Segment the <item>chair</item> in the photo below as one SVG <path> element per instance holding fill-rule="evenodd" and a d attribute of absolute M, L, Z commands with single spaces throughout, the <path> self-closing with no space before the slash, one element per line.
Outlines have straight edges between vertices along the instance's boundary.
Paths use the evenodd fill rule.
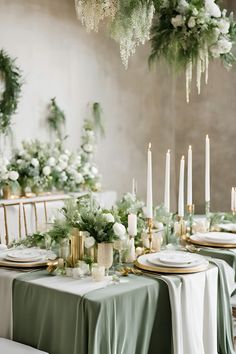
<path fill-rule="evenodd" d="M 13 341 L 4 338 L 0 338 L 0 353 L 3 354 L 49 354 L 45 352 L 23 344 Z"/>

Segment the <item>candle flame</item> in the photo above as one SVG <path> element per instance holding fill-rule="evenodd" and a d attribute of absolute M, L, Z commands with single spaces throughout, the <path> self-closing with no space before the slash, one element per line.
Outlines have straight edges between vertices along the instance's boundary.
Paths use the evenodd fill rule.
<path fill-rule="evenodd" d="M 168 149 L 167 153 L 170 154 L 170 149 Z"/>
<path fill-rule="evenodd" d="M 189 150 L 193 149 L 192 148 L 191 144 L 190 146 L 189 144 Z"/>
<path fill-rule="evenodd" d="M 208 140 L 209 139 L 209 135 L 207 134 L 206 136 L 206 140 Z"/>
<path fill-rule="evenodd" d="M 151 141 L 148 146 L 148 150 L 151 150 L 152 145 L 151 147 Z"/>
<path fill-rule="evenodd" d="M 182 160 L 184 160 L 185 159 L 184 154 L 181 159 Z"/>

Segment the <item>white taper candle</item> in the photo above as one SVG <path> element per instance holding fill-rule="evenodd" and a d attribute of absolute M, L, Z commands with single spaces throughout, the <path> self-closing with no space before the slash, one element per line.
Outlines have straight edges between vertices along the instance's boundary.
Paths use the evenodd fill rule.
<path fill-rule="evenodd" d="M 180 166 L 179 183 L 179 189 L 178 206 L 178 216 L 180 217 L 184 217 L 184 174 L 185 162 L 184 157 L 183 155 L 180 162 Z"/>

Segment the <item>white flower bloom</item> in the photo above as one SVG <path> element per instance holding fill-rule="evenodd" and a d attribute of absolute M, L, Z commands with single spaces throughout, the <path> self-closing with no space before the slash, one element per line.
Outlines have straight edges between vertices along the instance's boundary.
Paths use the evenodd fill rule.
<path fill-rule="evenodd" d="M 19 175 L 17 171 L 10 171 L 8 174 L 8 178 L 13 181 L 16 181 L 19 177 Z"/>
<path fill-rule="evenodd" d="M 64 182 L 68 180 L 68 177 L 64 171 L 63 171 L 60 176 L 60 179 Z"/>
<path fill-rule="evenodd" d="M 115 221 L 114 216 L 110 213 L 105 213 L 104 212 L 103 217 L 106 221 L 106 222 L 111 223 L 113 223 Z"/>
<path fill-rule="evenodd" d="M 97 175 L 98 174 L 98 170 L 94 165 L 91 169 L 91 173 L 94 175 Z"/>
<path fill-rule="evenodd" d="M 54 167 L 56 163 L 56 161 L 54 157 L 50 157 L 47 162 L 48 165 L 52 167 Z"/>
<path fill-rule="evenodd" d="M 66 161 L 60 160 L 59 163 L 59 165 L 61 169 L 62 170 L 66 169 L 66 168 L 68 165 Z"/>
<path fill-rule="evenodd" d="M 56 168 L 55 169 L 57 172 L 61 172 L 62 170 L 62 168 L 58 165 L 54 167 Z"/>
<path fill-rule="evenodd" d="M 83 175 L 81 173 L 77 173 L 74 177 L 75 178 L 75 182 L 78 184 L 85 182 L 84 181 Z"/>
<path fill-rule="evenodd" d="M 90 236 L 91 237 L 86 237 L 85 239 L 84 246 L 85 244 L 85 248 L 89 248 L 94 246 L 95 245 L 95 241 L 94 237 Z"/>
<path fill-rule="evenodd" d="M 176 15 L 176 17 L 173 17 L 171 20 L 172 25 L 176 28 L 179 27 L 183 26 L 184 22 L 184 19 L 182 15 Z"/>
<path fill-rule="evenodd" d="M 125 238 L 126 230 L 124 226 L 124 225 L 121 224 L 117 222 L 113 225 L 113 230 L 115 235 L 119 237 L 120 239 L 124 239 Z"/>
<path fill-rule="evenodd" d="M 188 27 L 190 28 L 194 28 L 196 24 L 195 18 L 192 16 L 191 16 L 188 22 Z"/>
<path fill-rule="evenodd" d="M 90 144 L 84 144 L 83 147 L 84 151 L 88 153 L 91 153 L 93 150 L 93 146 Z"/>
<path fill-rule="evenodd" d="M 192 10 L 192 12 L 193 16 L 197 16 L 198 14 L 198 10 L 194 7 Z"/>
<path fill-rule="evenodd" d="M 217 18 L 221 17 L 221 12 L 219 7 L 215 2 L 215 0 L 205 0 L 205 7 L 206 11 L 211 17 L 215 17 Z"/>
<path fill-rule="evenodd" d="M 59 159 L 61 160 L 68 161 L 69 158 L 67 154 L 63 154 L 59 156 L 61 157 Z"/>
<path fill-rule="evenodd" d="M 21 159 L 17 159 L 16 163 L 19 165 L 22 164 L 23 160 Z"/>
<path fill-rule="evenodd" d="M 227 19 L 223 18 L 218 21 L 218 25 L 219 31 L 223 34 L 227 34 L 229 32 L 230 24 L 230 23 Z"/>
<path fill-rule="evenodd" d="M 37 167 L 39 166 L 39 162 L 38 159 L 34 158 L 32 158 L 31 163 L 32 166 Z"/>
<path fill-rule="evenodd" d="M 51 171 L 51 168 L 49 166 L 45 166 L 43 169 L 43 174 L 46 176 L 50 175 Z"/>
<path fill-rule="evenodd" d="M 177 8 L 177 11 L 181 14 L 185 14 L 189 7 L 189 3 L 185 0 L 179 0 Z"/>
<path fill-rule="evenodd" d="M 211 47 L 210 50 L 213 56 L 213 57 L 218 58 L 221 54 L 225 54 L 230 52 L 232 48 L 232 42 L 230 41 L 226 38 L 223 37 L 219 39 L 218 42 Z"/>

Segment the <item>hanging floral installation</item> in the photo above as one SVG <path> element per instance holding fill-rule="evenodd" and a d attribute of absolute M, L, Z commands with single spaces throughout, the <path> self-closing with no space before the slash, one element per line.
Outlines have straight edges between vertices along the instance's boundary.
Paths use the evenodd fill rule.
<path fill-rule="evenodd" d="M 164 58 L 175 72 L 185 71 L 186 77 L 186 99 L 188 103 L 190 94 L 193 73 L 193 68 L 196 67 L 196 82 L 199 95 L 201 91 L 201 82 L 202 74 L 205 74 L 205 82 L 208 83 L 208 72 L 209 62 L 214 59 L 221 59 L 226 68 L 230 68 L 235 61 L 235 58 L 232 52 L 232 47 L 236 39 L 236 24 L 233 18 L 233 14 L 227 14 L 227 10 L 221 10 L 218 4 L 219 0 L 75 0 L 77 14 L 83 25 L 85 25 L 88 31 L 98 31 L 100 22 L 107 18 L 107 28 L 111 37 L 120 44 L 120 48 L 121 58 L 125 68 L 128 68 L 128 61 L 130 56 L 134 54 L 138 45 L 143 44 L 150 40 L 151 44 L 151 53 L 149 59 L 150 64 Z"/>

